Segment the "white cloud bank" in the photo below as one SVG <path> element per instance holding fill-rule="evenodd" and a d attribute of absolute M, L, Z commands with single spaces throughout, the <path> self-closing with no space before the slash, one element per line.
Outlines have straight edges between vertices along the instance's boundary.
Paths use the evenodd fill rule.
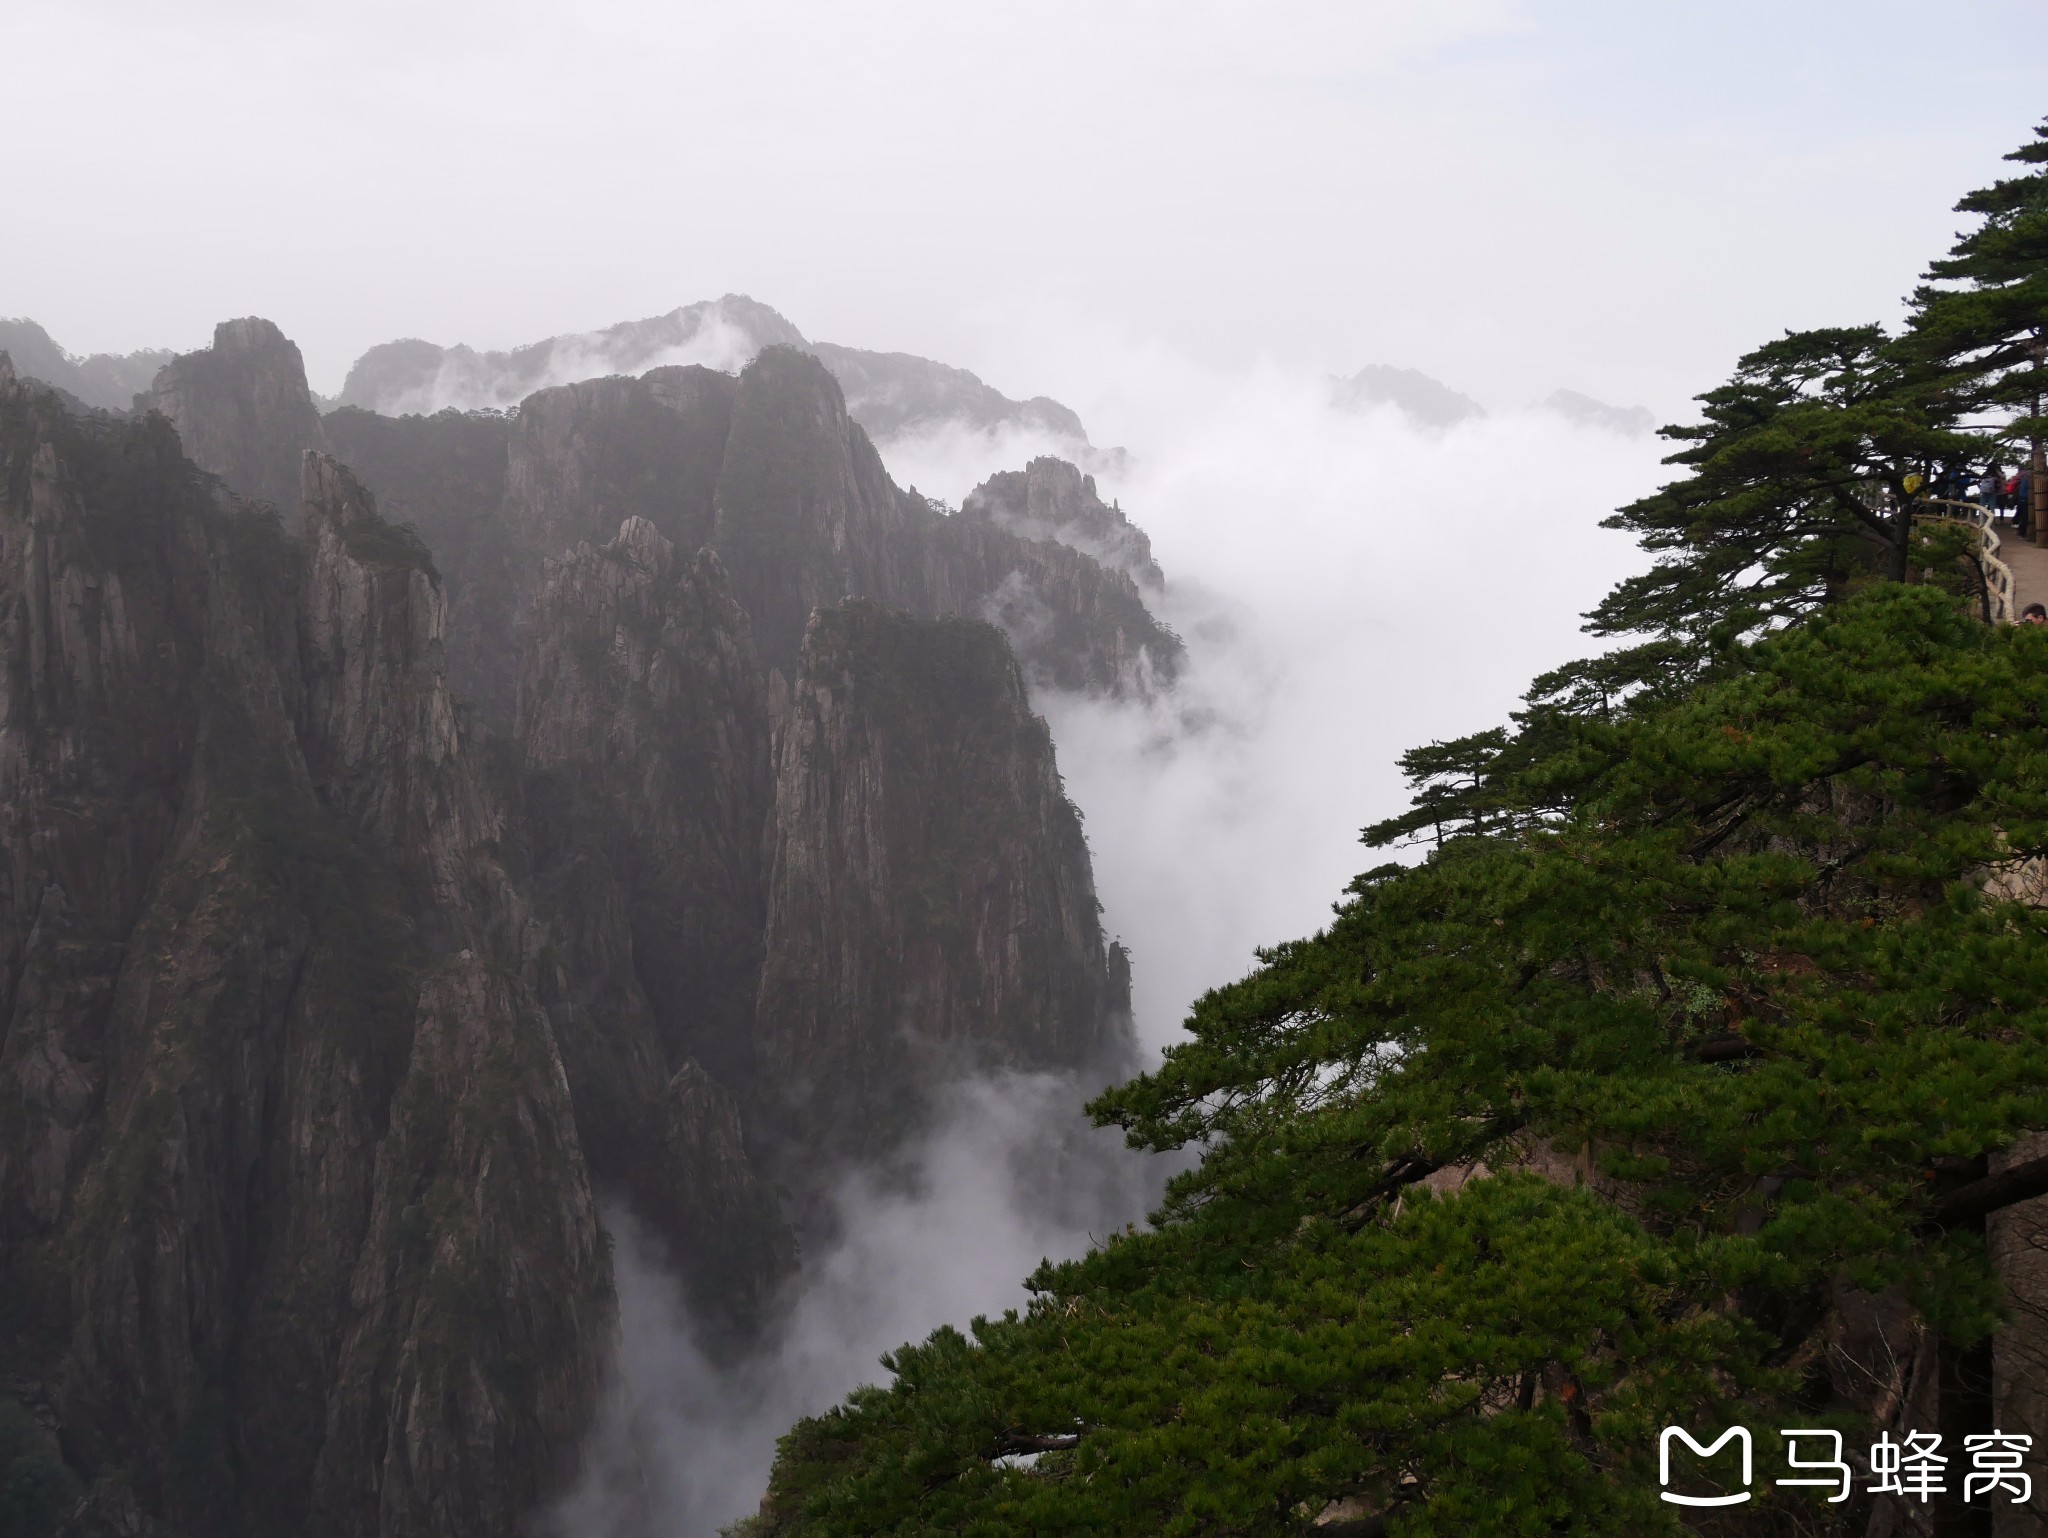
<path fill-rule="evenodd" d="M 1533 408 L 1430 432 L 1390 408 L 1355 414 L 1330 408 L 1323 379 L 1269 368 L 1225 376 L 1149 348 L 1096 348 L 1086 370 L 1100 385 L 1078 404 L 1098 437 L 1131 444 L 1127 471 L 1100 484 L 1149 535 L 1170 584 L 1161 616 L 1187 640 L 1191 662 L 1180 689 L 1148 710 L 1062 696 L 1043 698 L 1070 794 L 1083 811 L 1108 925 L 1133 947 L 1139 1021 L 1149 1046 L 1164 1046 L 1196 994 L 1248 970 L 1255 948 L 1318 929 L 1350 876 L 1387 857 L 1358 845 L 1357 830 L 1406 806 L 1395 757 L 1408 747 L 1502 723 L 1534 674 L 1597 649 L 1578 616 L 1645 558 L 1624 535 L 1597 527 L 1607 512 L 1660 484 L 1665 440 L 1620 435 Z M 947 502 L 1041 445 L 966 433 L 882 446 L 894 473 Z"/>
<path fill-rule="evenodd" d="M 1043 697 L 1069 791 L 1084 813 L 1107 924 L 1133 947 L 1140 1033 L 1151 1053 L 1171 1042 L 1193 997 L 1248 970 L 1254 947 L 1313 931 L 1354 872 L 1382 858 L 1356 844 L 1356 829 L 1405 805 L 1393 758 L 1407 746 L 1500 722 L 1534 673 L 1589 650 L 1576 616 L 1642 557 L 1598 518 L 1659 482 L 1660 441 L 1610 434 L 1534 410 L 1429 433 L 1390 410 L 1353 416 L 1330 409 L 1322 379 L 1267 370 L 1225 377 L 1149 351 L 1106 349 L 1095 355 L 1102 413 L 1134 449 L 1128 474 L 1104 486 L 1151 535 L 1170 584 L 1163 615 L 1188 641 L 1189 669 L 1174 694 L 1147 708 Z M 651 1264 L 629 1221 L 615 1216 L 625 1344 L 589 1480 L 556 1516 L 561 1538 L 705 1538 L 759 1500 L 777 1433 L 881 1374 L 880 1352 L 1023 1301 L 1021 1282 L 1043 1256 L 1076 1256 L 1110 1228 L 1140 1219 L 1158 1190 L 1162 1163 L 1122 1152 L 1115 1134 L 1088 1130 L 1078 1108 L 1093 1087 L 1035 1075 L 961 1085 L 940 1128 L 889 1177 L 857 1171 L 837 1193 L 838 1240 L 809 1259 L 787 1328 L 757 1357 L 721 1371 L 698 1354 L 674 1288 Z M 950 432 L 882 446 L 897 479 L 953 502 L 982 478 L 1044 446 L 1018 438 Z"/>

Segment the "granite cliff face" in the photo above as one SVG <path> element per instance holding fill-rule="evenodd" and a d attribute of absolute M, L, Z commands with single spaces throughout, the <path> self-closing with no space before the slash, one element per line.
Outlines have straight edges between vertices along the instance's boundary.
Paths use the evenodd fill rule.
<path fill-rule="evenodd" d="M 732 572 L 736 588 L 755 623 L 765 659 L 791 672 L 812 610 L 853 597 L 875 598 L 917 611 L 929 610 L 918 585 L 912 541 L 936 520 L 930 508 L 895 487 L 867 436 L 847 414 L 838 386 L 815 359 L 789 348 L 770 348 L 741 374 L 717 486 L 711 542 Z"/>
<path fill-rule="evenodd" d="M 751 1083 L 754 1070 L 751 1036 L 763 928 L 762 836 L 771 807 L 769 694 L 752 648 L 750 628 L 716 556 L 706 549 L 687 559 L 645 519 L 633 517 L 601 548 L 584 542 L 552 564 L 534 614 L 535 641 L 523 660 L 517 733 L 530 771 L 554 801 L 567 837 L 599 845 L 629 904 L 637 964 L 659 1037 L 671 1055 L 694 1057 L 728 1083 Z"/>
<path fill-rule="evenodd" d="M 135 397 L 135 413 L 159 412 L 175 425 L 188 456 L 218 476 L 238 495 L 289 510 L 298 497 L 301 451 L 328 447 L 318 411 L 307 385 L 300 350 L 271 322 L 258 318 L 243 318 L 218 324 L 211 348 L 177 356 L 159 370 L 149 389 Z"/>
<path fill-rule="evenodd" d="M 509 1535 L 570 1477 L 612 1340 L 613 1284 L 598 1197 L 629 1205 L 682 1276 L 715 1353 L 769 1325 L 797 1247 L 762 1160 L 803 1200 L 910 1132 L 947 1076 L 985 1066 L 1112 1069 L 1128 1044 L 1128 974 L 1100 929 L 1086 849 L 1010 640 L 983 619 L 1020 592 L 1072 625 L 1057 644 L 1013 630 L 1026 665 L 1109 689 L 1176 652 L 1127 573 L 984 516 L 951 517 L 894 487 L 817 359 L 771 348 L 738 378 L 686 366 L 542 391 L 514 416 L 312 417 L 295 349 L 264 322 L 235 322 L 163 371 L 134 419 L 80 413 L 0 366 L 0 990 L 0 1479 L 20 1462 L 92 1523 L 129 1534 Z"/>
<path fill-rule="evenodd" d="M 861 602 L 819 612 L 809 625 L 792 705 L 779 741 L 766 948 L 758 1024 L 761 1049 L 790 1116 L 833 1153 L 882 1152 L 935 1080 L 978 1067 L 1118 1069 L 1128 1048 L 1128 971 L 1120 949 L 1104 946 L 1081 820 L 1063 795 L 1045 723 L 1031 713 L 1020 668 L 990 627 L 960 620 L 927 623 Z"/>
<path fill-rule="evenodd" d="M 627 517 L 643 518 L 681 551 L 715 548 L 750 619 L 761 662 L 790 679 L 811 610 L 855 596 L 923 615 L 986 618 L 1003 628 L 1037 684 L 1121 694 L 1146 691 L 1172 678 L 1183 654 L 1180 641 L 1148 612 L 1138 581 L 1158 587 L 1145 536 L 1101 503 L 1079 472 L 1059 461 L 1038 460 L 1012 519 L 1006 494 L 977 495 L 953 518 L 894 485 L 833 379 L 813 356 L 770 346 L 735 378 L 703 367 L 668 367 L 538 391 L 510 418 L 482 414 L 392 418 L 345 407 L 325 419 L 335 449 L 430 543 L 447 579 L 451 618 L 450 669 L 458 691 L 495 725 L 509 729 L 517 688 L 514 666 L 545 560 L 583 540 L 603 544 Z"/>
<path fill-rule="evenodd" d="M 0 607 L 8 656 L 0 720 L 0 811 L 11 861 L 0 907 L 6 1034 L 0 1045 L 0 1245 L 6 1379 L 103 1522 L 137 1533 L 507 1534 L 566 1473 L 593 1406 L 612 1294 L 578 1127 L 591 1074 L 566 1067 L 579 1028 L 545 971 L 570 947 L 513 875 L 520 835 L 461 727 L 442 672 L 440 587 L 422 546 L 384 521 L 346 470 L 308 454 L 298 535 L 262 512 L 220 505 L 162 418 L 92 422 L 0 374 Z M 688 1063 L 640 1078 L 649 1161 L 728 1218 L 756 1196 L 731 1116 Z M 666 1222 L 681 1250 L 705 1243 Z"/>

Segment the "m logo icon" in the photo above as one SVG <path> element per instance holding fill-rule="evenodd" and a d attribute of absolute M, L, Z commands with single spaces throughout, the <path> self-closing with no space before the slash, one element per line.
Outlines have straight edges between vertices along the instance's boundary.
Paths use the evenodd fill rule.
<path fill-rule="evenodd" d="M 1746 1427 L 1731 1427 L 1709 1445 L 1702 1445 L 1683 1429 L 1676 1426 L 1668 1426 L 1661 1432 L 1659 1440 L 1659 1485 L 1668 1487 L 1671 1481 L 1671 1445 L 1674 1438 L 1682 1442 L 1694 1453 L 1703 1459 L 1710 1458 L 1734 1439 L 1739 1443 L 1741 1455 L 1741 1479 L 1745 1486 L 1751 1483 L 1753 1472 L 1753 1447 L 1750 1433 Z M 1751 1499 L 1747 1488 L 1738 1493 L 1716 1496 L 1691 1496 L 1674 1493 L 1667 1488 L 1660 1490 L 1660 1499 L 1669 1503 L 1693 1507 L 1716 1507 L 1738 1504 Z"/>

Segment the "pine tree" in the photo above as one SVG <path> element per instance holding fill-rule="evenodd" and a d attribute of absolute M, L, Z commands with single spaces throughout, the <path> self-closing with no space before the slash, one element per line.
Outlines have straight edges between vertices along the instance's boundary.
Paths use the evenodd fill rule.
<path fill-rule="evenodd" d="M 1575 743 L 1532 771 L 1563 814 L 1447 843 L 1424 864 L 1361 876 L 1329 930 L 1268 952 L 1251 977 L 1205 996 L 1161 1069 L 1101 1096 L 1095 1112 L 1145 1147 L 1206 1149 L 1199 1166 L 1174 1181 L 1156 1227 L 1037 1274 L 1032 1307 L 892 1355 L 894 1381 L 792 1431 L 777 1467 L 769 1531 L 790 1534 L 1299 1533 L 1341 1501 L 1393 1534 L 1674 1532 L 1674 1510 L 1655 1501 L 1654 1439 L 1661 1424 L 1827 1425 L 1868 1436 L 1868 1405 L 1828 1372 L 1843 1297 L 1901 1296 L 1951 1344 L 1983 1340 L 1996 1312 L 1981 1226 L 1987 1208 L 2048 1189 L 2048 1160 L 1989 1178 L 1986 1156 L 2048 1122 L 2048 913 L 2011 900 L 1983 875 L 2048 853 L 2048 632 L 1983 626 L 1937 589 L 1886 584 L 1734 655 L 1717 682 L 1604 725 L 1580 720 Z M 1742 1532 L 1841 1533 L 1870 1513 L 1761 1487 Z"/>
<path fill-rule="evenodd" d="M 1704 421 L 1662 432 L 1686 446 L 1667 460 L 1692 473 L 1612 515 L 1604 526 L 1630 530 L 1659 561 L 1648 573 L 1620 584 L 1589 616 L 1588 630 L 1597 635 L 1648 634 L 1683 646 L 1701 667 L 1730 643 L 1813 612 L 1870 579 L 1905 580 L 1912 565 L 1913 521 L 1909 477 L 1925 478 L 1931 463 L 1970 456 L 1972 440 L 1954 430 L 1957 402 L 1941 383 L 1908 366 L 1880 326 L 1790 333 L 1742 358 L 1730 382 L 1703 396 Z"/>
<path fill-rule="evenodd" d="M 1921 364 L 1944 371 L 1963 405 L 1980 413 L 1989 412 L 2001 439 L 2029 443 L 2033 464 L 2034 527 L 2039 532 L 2048 503 L 2048 477 L 2043 474 L 2041 397 L 2048 380 L 2048 122 L 2028 142 L 2005 157 L 2029 170 L 1969 194 L 1956 205 L 1957 211 L 1982 216 L 1982 224 L 1959 238 L 1946 258 L 1934 262 L 1914 296 L 1906 349 Z"/>

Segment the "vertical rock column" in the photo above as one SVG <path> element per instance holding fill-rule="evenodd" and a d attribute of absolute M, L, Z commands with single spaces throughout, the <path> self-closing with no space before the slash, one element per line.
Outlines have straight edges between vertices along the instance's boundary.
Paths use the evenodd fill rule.
<path fill-rule="evenodd" d="M 307 759 L 324 800 L 390 856 L 425 901 L 415 916 L 423 943 L 407 1058 L 377 1153 L 368 1231 L 350 1281 L 351 1320 L 341 1347 L 307 1530 L 359 1538 L 510 1533 L 562 1476 L 591 1417 L 613 1300 L 562 1056 L 524 965 L 533 923 L 492 852 L 502 826 L 464 752 L 441 664 L 442 599 L 438 579 L 418 542 L 379 518 L 367 494 L 340 465 L 309 452 L 304 469 L 305 564 L 299 611 L 307 681 Z"/>
<path fill-rule="evenodd" d="M 187 455 L 202 468 L 220 477 L 235 493 L 285 509 L 295 507 L 300 489 L 300 452 L 327 447 L 319 413 L 310 393 L 299 348 L 269 320 L 249 317 L 219 323 L 211 347 L 177 357 L 159 371 L 149 391 L 136 397 L 137 413 L 160 412 L 176 426 Z"/>
<path fill-rule="evenodd" d="M 741 1132 L 739 1103 L 757 1092 L 759 1074 L 753 1034 L 763 926 L 762 839 L 771 793 L 767 691 L 742 614 L 714 554 L 684 559 L 647 519 L 632 517 L 605 546 L 583 543 L 547 567 L 522 661 L 518 717 L 535 851 L 535 899 L 549 934 L 546 1000 L 557 1027 L 593 1172 L 663 1238 L 706 1318 L 755 1325 L 795 1257 L 771 1191 L 754 1175 Z"/>
<path fill-rule="evenodd" d="M 1129 1048 L 1127 972 L 1105 946 L 1080 817 L 1063 795 L 1046 725 L 1031 713 L 1021 674 L 1000 633 L 971 620 L 924 621 L 858 602 L 816 614 L 804 639 L 802 666 L 779 742 L 765 967 L 759 1009 L 760 1045 L 795 1135 L 811 1148 L 838 1154 L 879 1154 L 914 1126 L 931 1088 L 943 1078 L 978 1068 L 1106 1068 Z"/>

